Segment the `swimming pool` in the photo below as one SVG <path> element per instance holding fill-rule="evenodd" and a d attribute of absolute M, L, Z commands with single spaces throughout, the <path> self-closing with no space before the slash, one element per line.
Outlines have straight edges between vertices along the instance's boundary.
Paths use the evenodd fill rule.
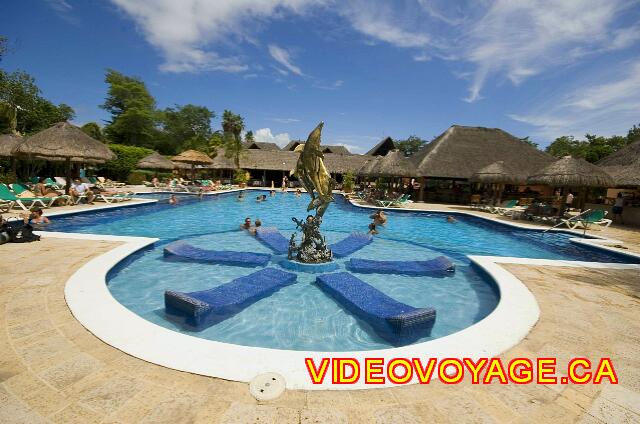
<path fill-rule="evenodd" d="M 169 329 L 207 339 L 242 345 L 296 350 L 333 351 L 371 350 L 392 347 L 363 322 L 355 318 L 313 284 L 315 274 L 299 273 L 297 282 L 250 306 L 231 318 L 197 333 L 164 315 L 164 290 L 193 291 L 215 287 L 252 272 L 250 268 L 170 261 L 163 257 L 163 247 L 173 240 L 183 240 L 202 248 L 236 250 L 268 253 L 268 249 L 253 237 L 236 229 L 245 217 L 260 218 L 267 226 L 276 226 L 287 236 L 295 229 L 290 216 L 304 217 L 308 198 L 280 193 L 259 204 L 253 200 L 258 193 L 250 191 L 243 202 L 238 202 L 234 194 L 208 196 L 201 200 L 185 195 L 178 206 L 169 206 L 167 202 L 56 218 L 49 229 L 58 231 L 156 237 L 162 239 L 152 247 L 131 256 L 110 273 L 108 280 L 110 292 L 121 304 L 145 319 Z M 572 243 L 568 233 L 547 233 L 511 227 L 466 215 L 458 215 L 456 224 L 447 223 L 442 213 L 422 213 L 389 212 L 389 222 L 375 241 L 352 256 L 369 259 L 426 260 L 445 254 L 458 265 L 455 274 L 445 278 L 368 274 L 358 277 L 394 299 L 416 307 L 434 307 L 438 312 L 436 323 L 430 335 L 417 342 L 434 339 L 459 331 L 482 319 L 496 307 L 498 295 L 491 281 L 471 265 L 466 254 L 610 262 L 633 262 L 629 258 Z M 366 231 L 369 211 L 352 206 L 338 196 L 336 204 L 330 207 L 324 219 L 323 228 L 330 243 L 341 239 L 353 231 Z M 338 261 L 343 271 L 345 258 Z M 166 194 L 148 196 L 166 198 Z M 276 257 L 271 266 L 278 267 Z"/>

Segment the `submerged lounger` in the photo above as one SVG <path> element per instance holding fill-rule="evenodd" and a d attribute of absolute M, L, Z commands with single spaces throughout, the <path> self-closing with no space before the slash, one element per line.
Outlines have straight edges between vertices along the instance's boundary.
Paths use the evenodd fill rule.
<path fill-rule="evenodd" d="M 293 283 L 297 278 L 296 274 L 278 270 L 274 268 L 266 268 L 246 276 L 238 278 L 230 282 L 208 290 L 187 293 L 172 291 L 165 291 L 165 308 L 168 313 L 186 316 L 186 323 L 200 330 L 231 317 L 257 301 L 269 296 L 283 287 Z"/>
<path fill-rule="evenodd" d="M 284 237 L 275 227 L 261 227 L 256 230 L 256 238 L 260 241 L 266 245 L 278 254 L 288 253 L 289 245 L 289 240 Z"/>
<path fill-rule="evenodd" d="M 455 264 L 448 258 L 444 256 L 440 256 L 434 259 L 425 261 L 382 261 L 352 258 L 348 265 L 349 270 L 361 273 L 386 273 L 416 275 L 444 275 L 449 274 L 455 271 Z"/>
<path fill-rule="evenodd" d="M 195 261 L 221 264 L 243 266 L 263 266 L 267 265 L 272 255 L 267 254 L 248 252 L 226 251 L 219 251 L 202 249 L 191 245 L 183 241 L 176 241 L 166 246 L 164 250 L 164 255 Z"/>
<path fill-rule="evenodd" d="M 351 254 L 359 250 L 370 243 L 372 240 L 372 236 L 368 234 L 360 233 L 353 233 L 341 241 L 340 241 L 329 246 L 332 252 L 334 257 L 343 257 Z"/>
<path fill-rule="evenodd" d="M 348 272 L 324 274 L 317 277 L 316 284 L 350 312 L 369 324 L 380 336 L 394 345 L 407 344 L 413 342 L 421 337 L 429 335 L 436 319 L 436 311 L 432 308 L 416 308 L 396 301 Z"/>

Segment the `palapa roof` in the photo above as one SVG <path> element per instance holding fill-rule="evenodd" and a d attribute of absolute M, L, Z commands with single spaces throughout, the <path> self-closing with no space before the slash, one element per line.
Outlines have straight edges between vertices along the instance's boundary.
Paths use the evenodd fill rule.
<path fill-rule="evenodd" d="M 280 150 L 279 146 L 275 143 L 267 142 L 248 142 L 250 143 L 245 143 L 246 150 L 247 149 L 272 150 Z"/>
<path fill-rule="evenodd" d="M 518 184 L 525 183 L 527 179 L 527 175 L 519 169 L 507 164 L 503 161 L 497 161 L 484 167 L 476 172 L 471 176 L 470 181 L 488 184 Z"/>
<path fill-rule="evenodd" d="M 254 149 L 250 150 L 245 150 L 240 157 L 240 167 L 243 169 L 252 169 L 278 171 L 290 171 L 295 169 L 297 161 L 299 157 L 299 153 L 285 150 L 271 151 Z M 367 159 L 360 155 L 345 155 L 326 153 L 324 157 L 325 166 L 330 173 L 343 173 L 347 171 L 356 172 Z M 233 158 L 226 158 L 224 149 L 219 149 L 217 155 L 209 167 L 216 169 L 235 169 Z"/>
<path fill-rule="evenodd" d="M 304 144 L 304 141 L 300 140 L 291 140 L 286 146 L 281 149 L 283 150 L 290 151 L 294 151 L 297 146 L 301 144 Z"/>
<path fill-rule="evenodd" d="M 615 186 L 631 186 L 640 187 L 640 161 L 630 165 L 624 166 L 607 166 L 601 168 L 610 175 L 613 179 Z"/>
<path fill-rule="evenodd" d="M 358 175 L 368 176 L 372 175 L 373 169 L 382 158 L 384 156 L 368 156 L 370 157 L 365 156 L 366 160 L 364 164 L 360 167 L 358 171 Z"/>
<path fill-rule="evenodd" d="M 386 137 L 375 145 L 375 146 L 366 153 L 366 155 L 375 156 L 381 156 L 386 155 L 389 151 L 394 150 L 397 148 L 391 137 Z"/>
<path fill-rule="evenodd" d="M 205 165 L 212 164 L 213 160 L 209 156 L 202 152 L 195 150 L 187 150 L 171 158 L 172 162 L 173 161 L 186 163 L 194 165 Z"/>
<path fill-rule="evenodd" d="M 416 171 L 412 163 L 404 155 L 404 153 L 398 150 L 392 150 L 383 156 L 379 156 L 380 159 L 372 163 L 371 167 L 368 171 L 368 175 L 377 176 L 416 176 Z"/>
<path fill-rule="evenodd" d="M 613 153 L 597 162 L 597 165 L 605 167 L 614 166 L 625 166 L 635 164 L 640 164 L 640 140 L 626 146 L 618 151 Z"/>
<path fill-rule="evenodd" d="M 0 137 L 0 157 L 8 157 L 12 156 L 13 150 L 23 141 L 23 137 L 13 134 L 2 134 Z"/>
<path fill-rule="evenodd" d="M 574 158 L 570 156 L 565 156 L 532 175 L 526 180 L 531 184 L 541 184 L 559 187 L 606 187 L 615 185 L 612 177 L 601 168 L 580 158 Z"/>
<path fill-rule="evenodd" d="M 467 179 L 482 168 L 500 160 L 504 161 L 514 168 L 519 169 L 528 174 L 532 173 L 552 163 L 556 158 L 539 150 L 525 142 L 500 129 L 495 128 L 471 127 L 453 125 L 434 140 L 423 147 L 410 158 L 417 170 L 419 175 L 426 177 Z"/>
<path fill-rule="evenodd" d="M 117 156 L 103 143 L 90 137 L 79 128 L 67 122 L 60 122 L 27 138 L 14 149 L 13 153 L 16 155 L 52 161 L 60 161 L 69 159 L 73 162 L 79 162 L 98 163 L 114 159 Z"/>
<path fill-rule="evenodd" d="M 351 153 L 345 146 L 339 145 L 323 145 L 321 146 L 323 154 L 324 153 L 332 153 L 337 154 L 350 155 Z"/>
<path fill-rule="evenodd" d="M 136 166 L 143 169 L 173 169 L 177 167 L 175 163 L 156 152 L 154 152 L 139 161 Z"/>

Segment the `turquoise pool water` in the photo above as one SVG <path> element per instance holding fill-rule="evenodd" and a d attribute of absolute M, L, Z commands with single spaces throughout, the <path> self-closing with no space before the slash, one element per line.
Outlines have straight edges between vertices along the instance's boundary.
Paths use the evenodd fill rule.
<path fill-rule="evenodd" d="M 260 218 L 265 226 L 277 226 L 286 237 L 294 231 L 292 216 L 304 219 L 308 197 L 279 193 L 262 204 L 254 200 L 259 193 L 248 191 L 244 201 L 238 201 L 235 194 L 208 196 L 201 201 L 192 196 L 179 196 L 181 200 L 177 206 L 167 205 L 165 193 L 148 196 L 164 199 L 157 204 L 57 217 L 48 229 L 57 231 L 157 237 L 162 240 L 150 248 L 133 255 L 111 272 L 108 281 L 110 291 L 119 302 L 145 319 L 173 330 L 208 339 L 244 345 L 297 350 L 332 351 L 369 350 L 391 347 L 363 322 L 355 318 L 313 284 L 315 274 L 299 273 L 297 282 L 255 303 L 233 317 L 202 331 L 194 332 L 164 314 L 164 290 L 189 292 L 211 288 L 256 271 L 252 268 L 173 261 L 163 258 L 163 246 L 174 240 L 184 240 L 200 248 L 273 253 L 252 236 L 238 229 L 245 217 Z M 434 307 L 437 311 L 437 319 L 430 336 L 422 338 L 420 342 L 454 333 L 480 320 L 495 308 L 499 297 L 492 283 L 467 261 L 466 255 L 489 255 L 610 262 L 633 262 L 628 258 L 573 244 L 566 233 L 543 233 L 514 228 L 473 217 L 458 214 L 456 223 L 446 223 L 445 214 L 389 212 L 389 223 L 370 244 L 350 257 L 383 260 L 427 260 L 444 254 L 456 262 L 457 270 L 453 275 L 445 278 L 363 274 L 357 276 L 394 299 L 416 307 Z M 338 196 L 336 203 L 329 208 L 322 227 L 330 243 L 340 240 L 353 231 L 367 231 L 369 211 L 351 206 Z M 281 257 L 275 256 L 270 265 L 276 267 Z M 347 258 L 337 261 L 342 271 Z"/>

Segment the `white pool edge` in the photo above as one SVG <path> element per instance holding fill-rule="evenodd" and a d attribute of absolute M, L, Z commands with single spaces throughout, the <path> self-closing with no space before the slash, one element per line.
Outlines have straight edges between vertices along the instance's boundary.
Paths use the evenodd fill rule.
<path fill-rule="evenodd" d="M 48 232 L 42 232 L 42 237 L 94 240 L 117 241 L 123 244 L 91 260 L 75 272 L 65 285 L 65 298 L 74 317 L 86 328 L 104 342 L 130 355 L 149 362 L 181 371 L 247 383 L 257 375 L 266 372 L 276 372 L 284 376 L 288 389 L 323 390 L 346 390 L 380 388 L 396 386 L 390 383 L 382 385 L 365 385 L 363 381 L 348 385 L 333 385 L 329 373 L 321 385 L 312 384 L 305 365 L 305 358 L 313 358 L 317 364 L 323 358 L 355 358 L 363 366 L 365 358 L 384 358 L 386 363 L 394 358 L 475 358 L 496 356 L 515 346 L 528 334 L 539 318 L 540 311 L 534 296 L 519 279 L 502 267 L 501 263 L 547 266 L 568 266 L 594 268 L 640 269 L 640 265 L 486 256 L 469 256 L 470 260 L 485 271 L 495 282 L 500 292 L 500 299 L 495 309 L 484 319 L 456 333 L 430 341 L 402 347 L 371 351 L 331 352 L 294 351 L 245 346 L 206 340 L 173 331 L 147 321 L 120 304 L 109 292 L 106 279 L 109 271 L 126 257 L 156 242 L 155 238 Z M 613 241 L 605 239 L 577 239 L 577 242 L 604 248 L 598 244 Z M 532 229 L 528 226 L 497 221 L 504 224 Z M 609 248 L 614 252 L 640 256 Z M 420 211 L 404 209 L 413 212 L 444 212 L 440 211 Z M 415 378 L 409 384 L 417 383 Z M 455 212 L 476 216 L 465 212 Z"/>

